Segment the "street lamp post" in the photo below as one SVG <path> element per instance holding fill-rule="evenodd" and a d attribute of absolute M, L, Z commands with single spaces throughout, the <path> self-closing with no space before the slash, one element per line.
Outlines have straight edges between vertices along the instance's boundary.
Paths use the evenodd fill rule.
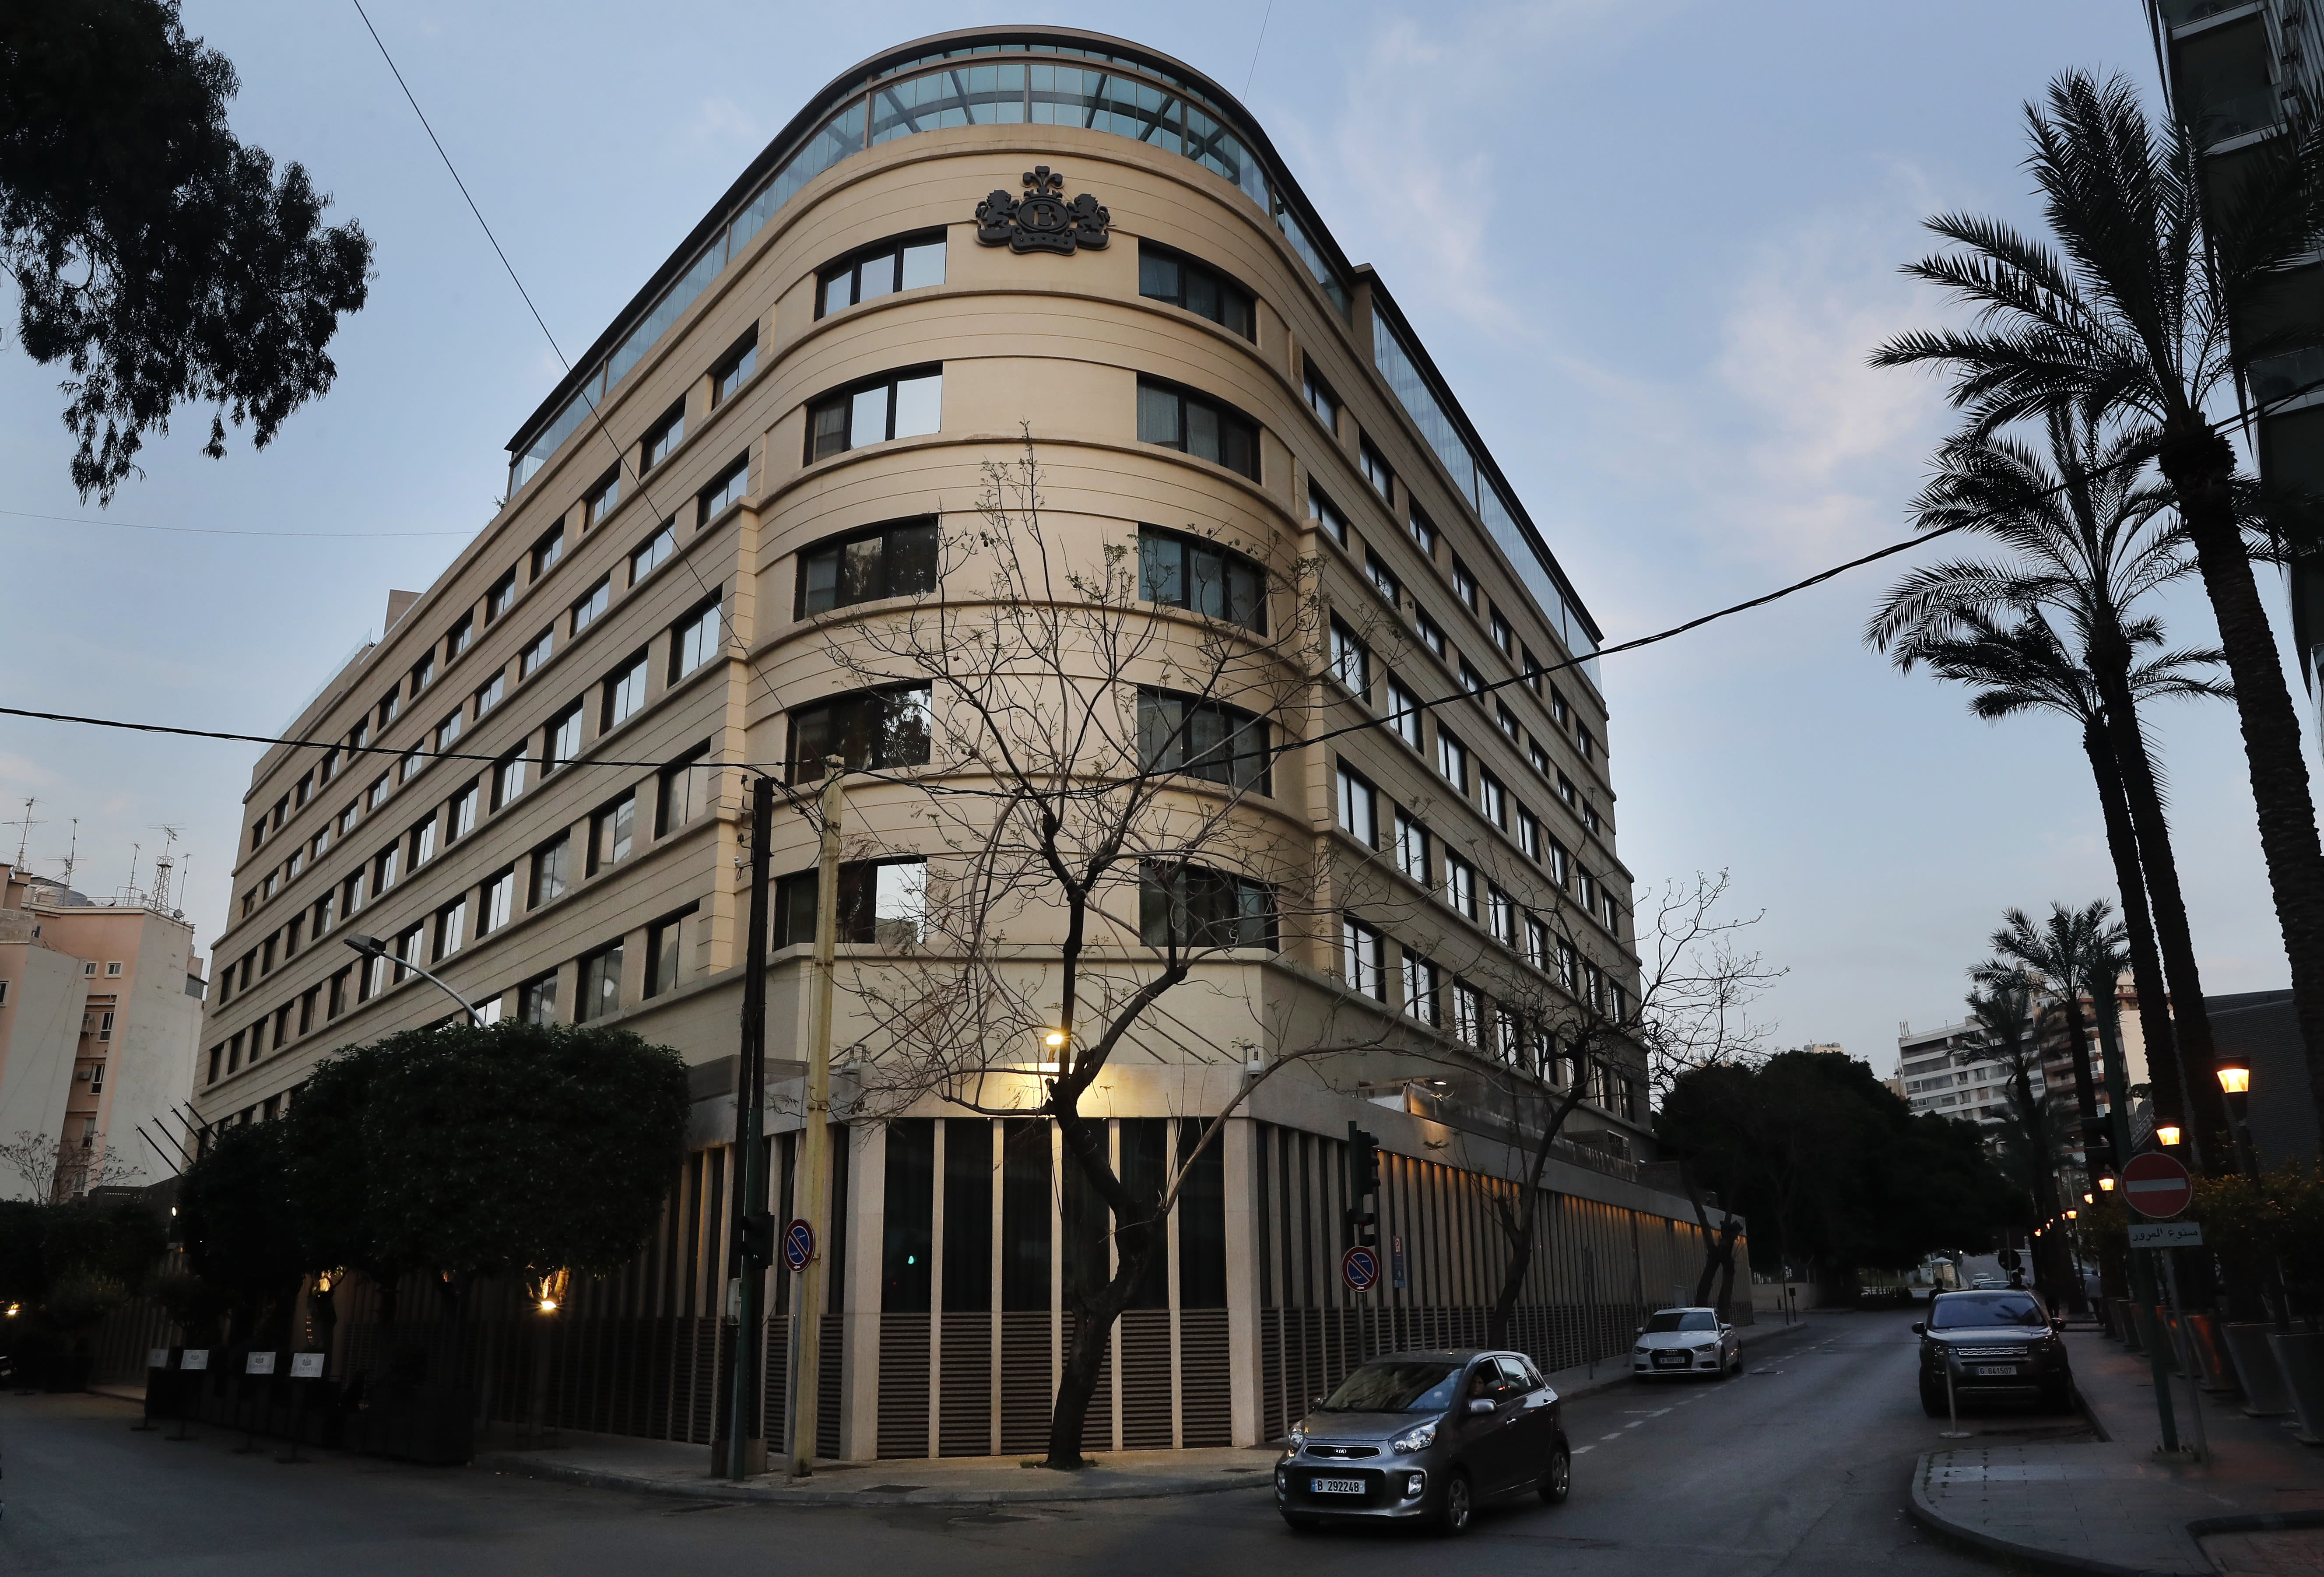
<path fill-rule="evenodd" d="M 399 963 L 432 982 L 454 1000 L 476 1027 L 484 1027 L 485 1021 L 479 1010 L 441 979 L 415 961 L 399 958 Z M 351 934 L 343 938 L 343 943 L 369 961 L 392 956 L 385 944 L 374 937 L 360 934 Z"/>
<path fill-rule="evenodd" d="M 2239 1169 L 2247 1179 L 2256 1180 L 2257 1170 L 2247 1127 L 2247 1116 L 2250 1069 L 2238 1060 L 2223 1059 L 2215 1070 L 2225 1096 L 2230 1120 L 2230 1134 L 2234 1143 Z"/>

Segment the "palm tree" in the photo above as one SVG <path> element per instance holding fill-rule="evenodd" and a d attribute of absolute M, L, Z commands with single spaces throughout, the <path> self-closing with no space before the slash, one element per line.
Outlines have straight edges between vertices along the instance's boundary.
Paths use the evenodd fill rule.
<path fill-rule="evenodd" d="M 2031 1085 L 2042 1062 L 2035 1040 L 2032 980 L 1996 959 L 1971 970 L 1971 978 L 1985 988 L 1968 998 L 1970 1020 L 1983 1032 L 1987 1053 L 2004 1065 L 2012 1124 L 2001 1134 L 2003 1154 L 2016 1162 L 2037 1219 L 2046 1222 L 2057 1217 L 2059 1207 L 2054 1166 L 2058 1152 L 2054 1102 L 2047 1089 L 2037 1094 Z M 2036 1285 L 2054 1299 L 2061 1295 L 2077 1305 L 2080 1297 L 2079 1280 L 2068 1277 L 2057 1253 L 2059 1240 L 2047 1233 L 2035 1243 Z"/>
<path fill-rule="evenodd" d="M 1954 560 L 1915 572 L 1899 582 L 1867 629 L 1875 647 L 1961 607 L 1996 613 L 2041 606 L 2054 610 L 2063 622 L 2100 703 L 2098 716 L 2118 769 L 2147 900 L 2134 910 L 2141 920 L 2152 919 L 2170 997 L 2141 1015 L 2149 1032 L 2167 1021 L 2172 1036 L 2161 1056 L 2186 1096 L 2185 1127 L 2226 1155 L 2224 1100 L 2208 1074 L 2216 1055 L 2161 790 L 2139 718 L 2132 675 L 2145 633 L 2160 628 L 2131 612 L 2138 599 L 2190 572 L 2185 532 L 2171 509 L 2171 491 L 2142 482 L 2144 456 L 2132 438 L 2107 438 L 2097 425 L 2069 411 L 2047 412 L 2048 456 L 2009 437 L 1963 435 L 1940 449 L 1938 475 L 1911 506 L 1914 525 L 1928 532 L 1969 531 L 1992 539 L 2012 551 L 2008 560 Z"/>
<path fill-rule="evenodd" d="M 2193 1082 L 2176 1035 L 2149 905 L 2144 853 L 2097 682 L 2084 663 L 2075 662 L 2038 606 L 2007 625 L 1996 620 L 1981 577 L 1989 567 L 1978 567 L 1961 600 L 1949 604 L 1916 576 L 1892 593 L 1891 608 L 1910 587 L 1909 616 L 1876 615 L 1872 634 L 1903 672 L 1924 663 L 1939 677 L 1972 686 L 1971 712 L 1991 721 L 2034 710 L 2057 713 L 2076 722 L 2094 779 L 2126 919 L 2133 976 L 2149 1063 L 2156 1073 L 2156 1107 L 2195 1130 L 2187 1115 Z M 2221 687 L 2201 671 L 2216 663 L 2216 653 L 2171 650 L 2137 664 L 2127 676 L 2133 717 L 2139 699 L 2218 695 Z M 2162 642 L 2160 621 L 2141 617 L 2123 626 L 2133 650 Z"/>
<path fill-rule="evenodd" d="M 1914 332 L 1891 341 L 1873 355 L 1875 365 L 1934 364 L 1950 371 L 1951 401 L 1968 412 L 1968 435 L 1987 437 L 2018 420 L 2062 409 L 2116 423 L 2155 459 L 2174 493 L 2218 623 L 2236 702 L 2261 838 L 2306 1046 L 2311 1095 L 2324 1121 L 2324 865 L 2299 723 L 2238 521 L 2234 447 L 2206 416 L 2209 404 L 2232 392 L 2241 363 L 2318 341 L 2314 332 L 2248 333 L 2257 308 L 2288 266 L 2324 244 L 2324 122 L 2301 125 L 2239 156 L 2236 181 L 2206 190 L 2199 142 L 2186 126 L 2155 131 L 2127 79 L 2067 72 L 2050 85 L 2047 107 L 2026 106 L 2034 171 L 2057 250 L 1991 218 L 1947 213 L 1927 221 L 1931 230 L 1965 250 L 1910 264 L 1905 271 L 1977 309 L 1972 329 Z"/>
<path fill-rule="evenodd" d="M 2089 1053 L 2089 1031 L 2080 1000 L 2095 958 L 2117 956 L 2125 932 L 2119 922 L 2111 922 L 2111 905 L 2100 899 L 2078 910 L 2055 901 L 2045 922 L 2038 928 L 2024 910 L 2013 907 L 2005 912 L 2004 924 L 1990 938 L 1997 958 L 2037 978 L 2058 1002 L 2066 1026 L 2072 1057 L 2076 1101 L 2086 1156 L 2105 1130 L 2098 1120 L 2096 1086 Z M 2092 1008 L 2103 1012 L 2095 998 Z"/>

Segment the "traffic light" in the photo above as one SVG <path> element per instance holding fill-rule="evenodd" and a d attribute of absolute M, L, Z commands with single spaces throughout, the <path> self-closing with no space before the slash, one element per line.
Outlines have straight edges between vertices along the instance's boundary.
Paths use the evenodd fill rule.
<path fill-rule="evenodd" d="M 740 1254 L 748 1266 L 762 1268 L 771 1264 L 774 1258 L 774 1217 L 766 1213 L 747 1213 L 741 1219 Z"/>
<path fill-rule="evenodd" d="M 1349 1125 L 1348 1157 L 1350 1205 L 1345 1213 L 1348 1246 L 1377 1246 L 1377 1212 L 1364 1202 L 1377 1199 L 1381 1185 L 1379 1157 L 1377 1139 L 1351 1121 Z"/>
<path fill-rule="evenodd" d="M 2114 1170 L 2117 1161 L 2114 1149 L 2111 1122 L 2104 1119 L 2092 1119 L 2082 1121 L 2082 1147 L 2088 1169 L 2094 1175 L 2098 1172 Z"/>

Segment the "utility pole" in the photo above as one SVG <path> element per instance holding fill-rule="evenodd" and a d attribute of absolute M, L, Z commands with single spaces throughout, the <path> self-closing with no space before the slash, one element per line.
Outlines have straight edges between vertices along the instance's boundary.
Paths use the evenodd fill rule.
<path fill-rule="evenodd" d="M 759 1336 L 767 1268 L 772 1258 L 773 1222 L 766 1209 L 769 1183 L 764 1154 L 766 981 L 771 825 L 775 788 L 773 778 L 762 772 L 753 777 L 751 806 L 750 895 L 736 1085 L 737 1109 L 734 1145 L 732 1270 L 735 1323 L 724 1469 L 727 1477 L 739 1481 L 765 1471 L 767 1452 L 761 1411 L 763 1342 Z"/>
<path fill-rule="evenodd" d="M 825 1258 L 831 1224 L 827 1219 L 828 1125 L 841 838 L 845 760 L 835 755 L 825 758 L 825 781 L 819 806 L 822 832 L 818 873 L 810 1024 L 799 1181 L 800 1215 L 815 1231 L 815 1251 L 797 1279 L 792 1317 L 798 1322 L 796 1382 L 791 1388 L 792 1437 L 790 1443 L 792 1477 L 811 1477 L 818 1432 L 821 1323 Z"/>

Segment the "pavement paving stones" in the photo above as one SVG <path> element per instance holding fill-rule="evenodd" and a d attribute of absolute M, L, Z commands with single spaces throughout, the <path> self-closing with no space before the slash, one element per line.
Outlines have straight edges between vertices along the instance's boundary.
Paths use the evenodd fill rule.
<path fill-rule="evenodd" d="M 2162 1455 L 2150 1370 L 2143 1360 L 2096 1333 L 2075 1332 L 2068 1339 L 2079 1389 L 2099 1440 L 2079 1443 L 2024 1443 L 1931 1452 L 1919 1458 L 1911 1490 L 1915 1518 L 1949 1535 L 2035 1568 L 2096 1573 L 2211 1576 L 2221 1570 L 2324 1575 L 2324 1452 L 2301 1446 L 2273 1420 L 2246 1418 L 2231 1398 L 2206 1397 L 2200 1403 L 2210 1451 L 2204 1460 Z M 2181 1385 L 2173 1399 L 2183 1411 L 2190 1393 Z"/>

